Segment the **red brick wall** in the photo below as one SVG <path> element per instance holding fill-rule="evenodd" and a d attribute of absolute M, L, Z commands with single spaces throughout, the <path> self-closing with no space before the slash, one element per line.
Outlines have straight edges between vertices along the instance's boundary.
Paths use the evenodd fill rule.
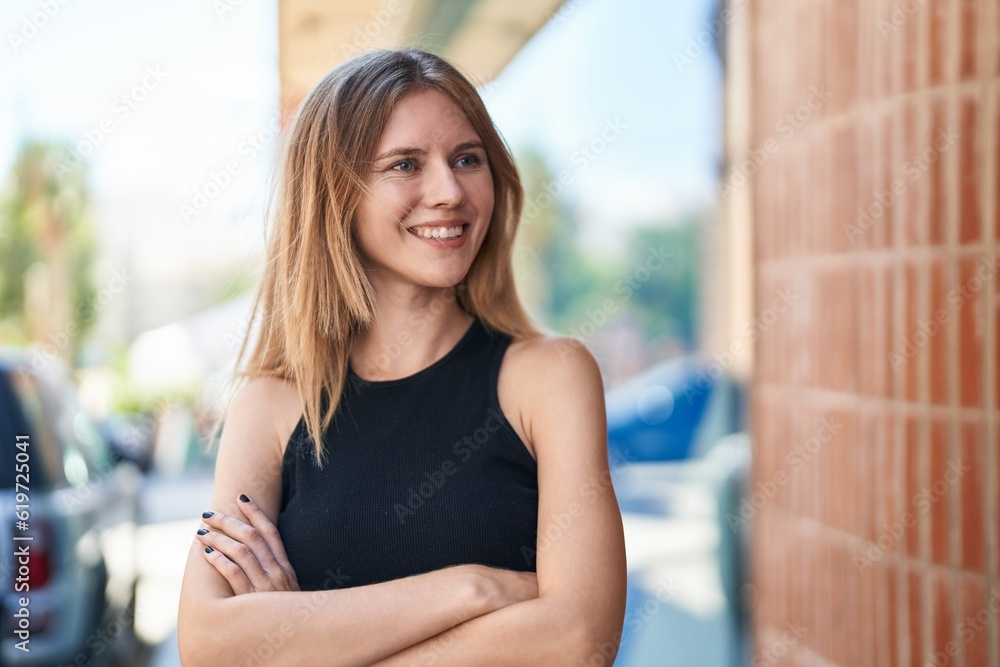
<path fill-rule="evenodd" d="M 1000 0 L 753 0 L 745 10 L 750 34 L 751 155 L 729 155 L 729 182 L 742 169 L 751 194 L 754 241 L 756 363 L 751 402 L 751 425 L 754 441 L 752 566 L 756 664 L 909 665 L 1000 666 L 1000 372 L 1000 201 Z"/>

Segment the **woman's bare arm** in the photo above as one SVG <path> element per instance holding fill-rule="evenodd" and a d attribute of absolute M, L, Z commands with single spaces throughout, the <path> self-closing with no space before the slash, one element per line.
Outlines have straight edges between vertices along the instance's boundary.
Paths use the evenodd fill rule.
<path fill-rule="evenodd" d="M 203 545 L 193 538 L 183 579 L 178 619 L 178 644 L 184 666 L 266 664 L 272 667 L 322 665 L 368 665 L 485 613 L 520 600 L 509 598 L 514 587 L 505 588 L 481 566 L 463 565 L 393 581 L 353 588 L 315 591 L 267 591 L 235 595 L 232 587 L 206 558 Z M 236 501 L 240 493 L 248 494 L 275 525 L 281 497 L 281 455 L 301 412 L 295 386 L 277 379 L 253 379 L 241 389 L 234 399 L 220 441 L 211 507 L 232 517 L 242 516 Z"/>
<path fill-rule="evenodd" d="M 539 496 L 537 568 L 538 597 L 472 619 L 377 663 L 375 667 L 523 667 L 535 664 L 550 667 L 611 666 L 620 646 L 625 613 L 627 578 L 623 526 L 607 458 L 607 429 L 603 385 L 598 364 L 582 344 L 568 337 L 535 342 L 510 370 L 523 380 L 517 384 L 527 406 L 528 439 L 537 451 Z"/>

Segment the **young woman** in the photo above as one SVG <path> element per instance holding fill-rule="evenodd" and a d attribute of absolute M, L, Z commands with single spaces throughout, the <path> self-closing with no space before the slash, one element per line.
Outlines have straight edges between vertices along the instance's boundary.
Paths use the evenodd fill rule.
<path fill-rule="evenodd" d="M 384 50 L 361 55 L 331 71 L 305 99 L 290 133 L 266 269 L 253 311 L 262 315 L 260 336 L 239 376 L 247 378 L 228 410 L 220 441 L 212 500 L 190 551 L 181 592 L 177 636 L 184 666 L 221 665 L 611 665 L 624 621 L 626 577 L 622 523 L 608 468 L 603 388 L 599 368 L 586 348 L 571 338 L 541 335 L 521 308 L 511 275 L 511 251 L 524 195 L 514 163 L 474 87 L 444 59 L 416 50 Z"/>

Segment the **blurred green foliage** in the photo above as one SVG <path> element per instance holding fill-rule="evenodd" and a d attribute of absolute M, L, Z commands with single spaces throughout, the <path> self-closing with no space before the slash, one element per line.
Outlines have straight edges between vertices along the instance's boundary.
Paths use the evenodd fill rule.
<path fill-rule="evenodd" d="M 672 339 L 686 349 L 694 349 L 697 334 L 698 298 L 699 218 L 695 215 L 670 220 L 652 220 L 643 224 L 623 220 L 624 253 L 612 255 L 585 250 L 579 240 L 577 212 L 566 203 L 570 197 L 551 194 L 558 180 L 538 151 L 529 149 L 518 155 L 518 162 L 525 190 L 525 207 L 518 239 L 522 247 L 531 249 L 519 258 L 518 270 L 530 277 L 528 290 L 541 312 L 536 313 L 556 331 L 568 333 L 595 319 L 594 313 L 604 311 L 610 321 L 626 313 L 639 323 L 647 339 Z M 604 308 L 609 300 L 614 306 L 613 313 Z"/>
<path fill-rule="evenodd" d="M 54 281 L 49 290 L 50 297 L 69 309 L 72 326 L 67 359 L 73 360 L 79 343 L 93 326 L 94 302 L 97 292 L 91 275 L 95 256 L 95 239 L 88 213 L 89 198 L 86 180 L 86 170 L 83 166 L 67 167 L 69 148 L 60 144 L 28 139 L 20 148 L 13 166 L 0 188 L 0 318 L 4 322 L 3 331 L 19 332 L 20 336 L 10 336 L 8 342 L 28 343 L 25 282 L 31 268 L 43 264 Z"/>
<path fill-rule="evenodd" d="M 699 220 L 693 216 L 636 227 L 628 236 L 624 273 L 634 274 L 637 267 L 643 264 L 654 249 L 667 258 L 664 268 L 650 272 L 651 277 L 637 289 L 631 302 L 631 310 L 639 317 L 649 337 L 671 337 L 679 341 L 689 350 L 696 344 L 698 313 L 698 269 L 700 253 L 699 238 Z"/>
<path fill-rule="evenodd" d="M 226 278 L 219 281 L 213 290 L 213 296 L 210 302 L 215 305 L 220 305 L 243 295 L 252 293 L 257 287 L 259 280 L 256 270 L 245 268 L 241 268 L 234 271 Z"/>

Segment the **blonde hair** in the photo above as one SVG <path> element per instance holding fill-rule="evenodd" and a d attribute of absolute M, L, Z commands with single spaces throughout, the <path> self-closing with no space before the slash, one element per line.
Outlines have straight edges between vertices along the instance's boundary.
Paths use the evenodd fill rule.
<path fill-rule="evenodd" d="M 323 467 L 323 433 L 334 417 L 347 379 L 349 354 L 354 339 L 374 323 L 378 311 L 374 292 L 361 263 L 351 225 L 381 136 L 394 108 L 406 94 L 434 88 L 446 94 L 464 113 L 482 141 L 492 177 L 495 203 L 487 233 L 466 277 L 452 289 L 459 306 L 491 328 L 520 339 L 542 335 L 523 308 L 516 293 L 512 269 L 512 251 L 523 202 L 523 190 L 513 157 L 494 125 L 476 89 L 455 67 L 436 55 L 415 49 L 377 50 L 357 56 L 330 71 L 303 101 L 293 122 L 283 154 L 276 191 L 264 274 L 252 304 L 251 323 L 260 316 L 260 336 L 247 358 L 250 331 L 242 340 L 232 380 L 236 383 L 258 376 L 278 377 L 296 383 L 308 434 L 314 445 L 317 465 Z M 209 447 L 214 442 L 225 412 L 221 411 L 209 437 Z"/>

